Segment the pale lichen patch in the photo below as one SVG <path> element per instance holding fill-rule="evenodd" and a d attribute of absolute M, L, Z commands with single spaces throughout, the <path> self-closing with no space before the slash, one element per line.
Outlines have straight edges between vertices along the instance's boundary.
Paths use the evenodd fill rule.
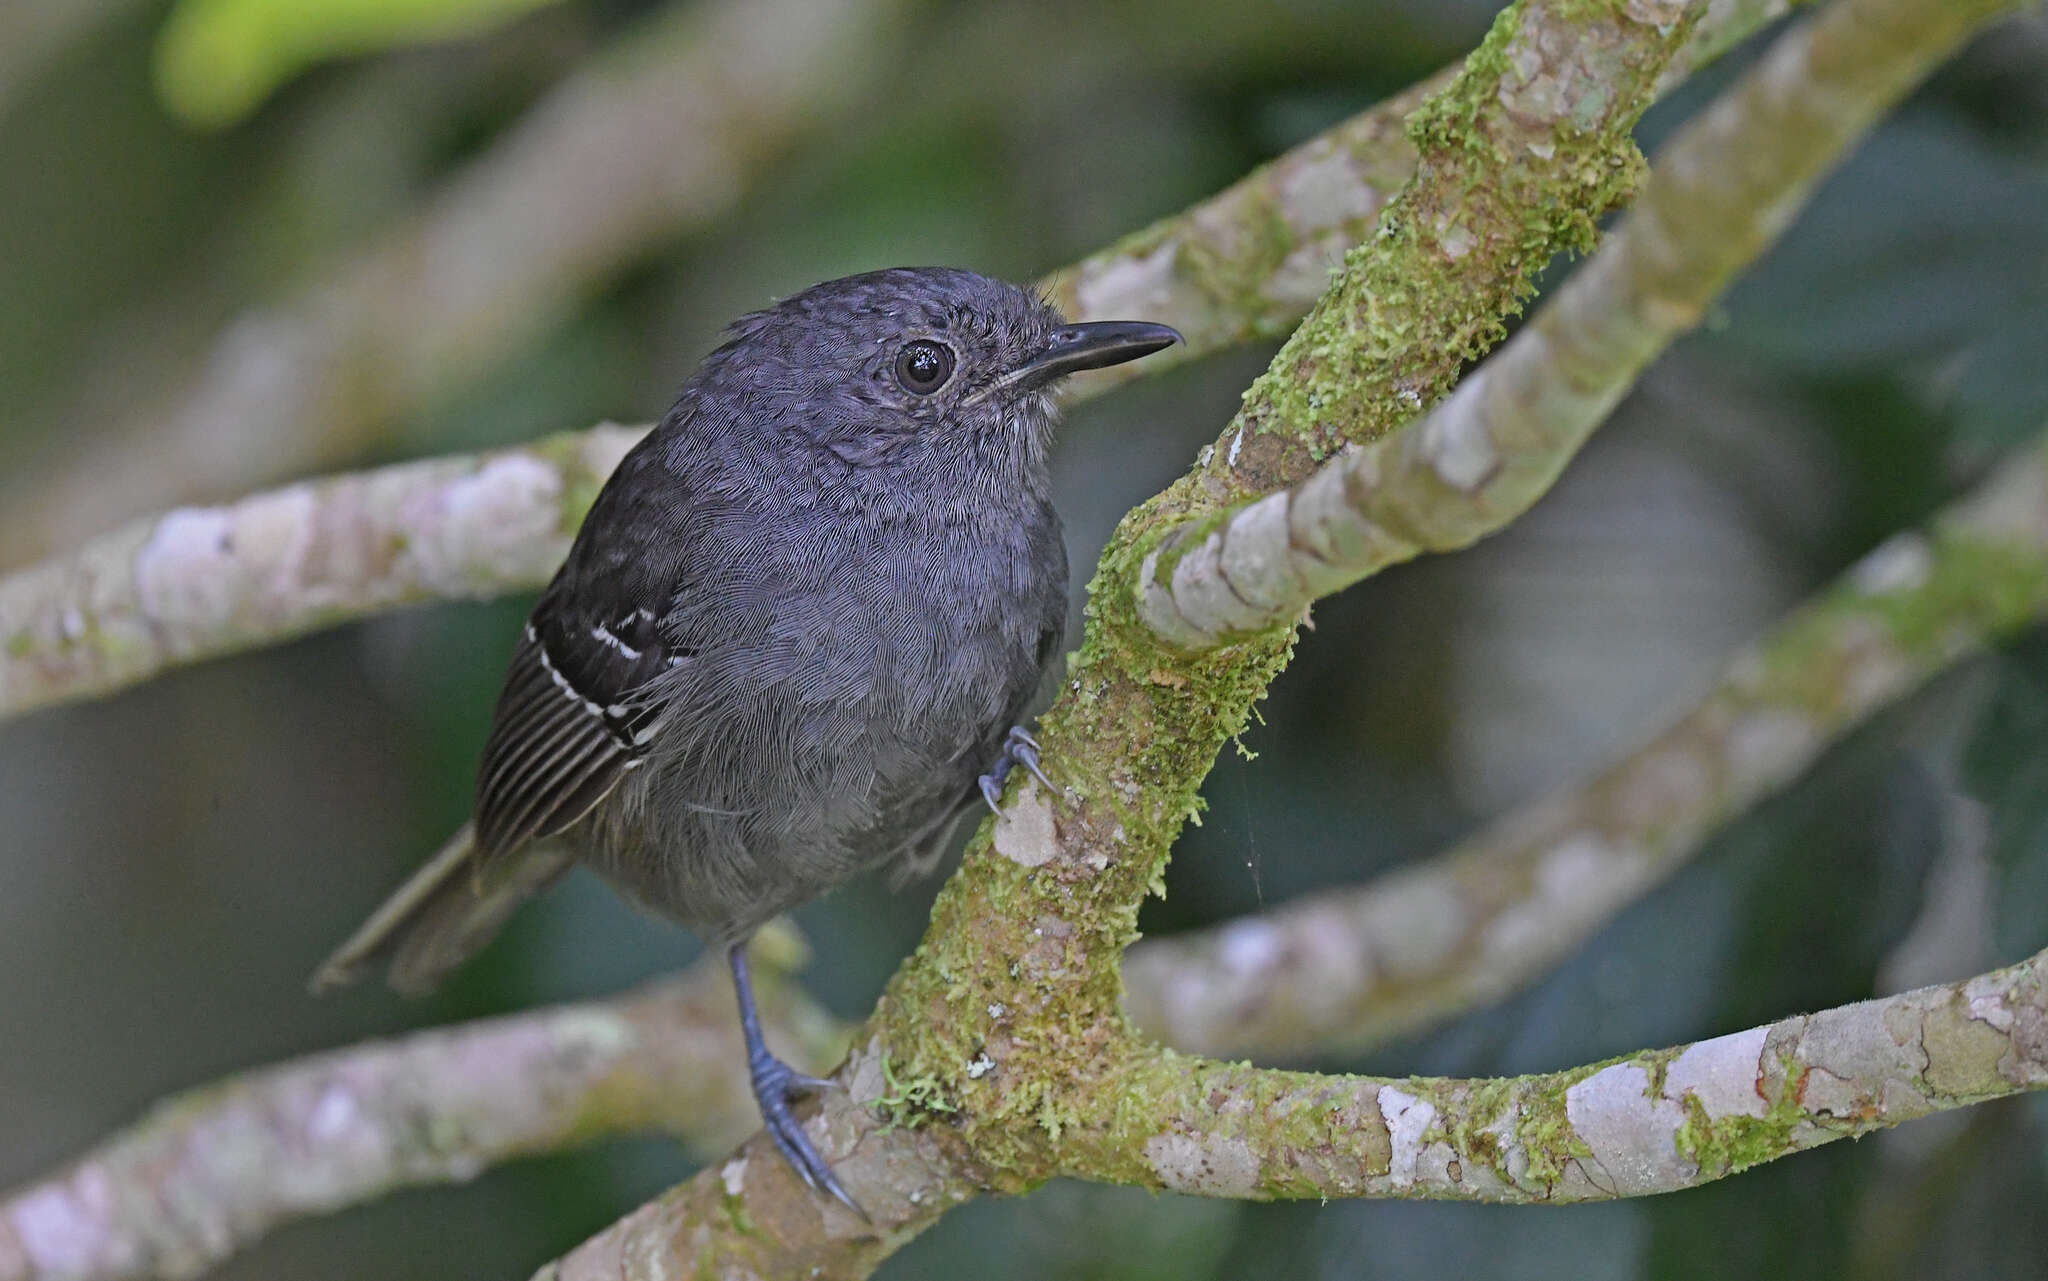
<path fill-rule="evenodd" d="M 418 513 L 409 544 L 421 582 L 448 595 L 468 595 L 484 588 L 530 578 L 537 558 L 559 559 L 562 550 L 559 509 L 564 480 L 556 466 L 525 453 L 511 453 L 491 458 L 473 473 L 448 485 L 435 496 L 434 508 Z"/>
<path fill-rule="evenodd" d="M 1858 1005 L 1820 1012 L 1808 1017 L 1797 1045 L 1797 1061 L 1846 1081 L 1876 1082 L 1889 1078 L 1912 1079 L 1929 1065 L 1917 1038 L 1902 1043 L 1868 1005 Z"/>
<path fill-rule="evenodd" d="M 1230 1198 L 1244 1198 L 1258 1189 L 1260 1172 L 1258 1156 L 1244 1140 L 1216 1134 L 1198 1136 L 1169 1132 L 1153 1136 L 1145 1145 L 1145 1159 L 1165 1187 L 1185 1193 Z"/>
<path fill-rule="evenodd" d="M 1026 783 L 1015 800 L 1000 813 L 993 835 L 994 848 L 1001 854 L 1021 866 L 1031 868 L 1042 866 L 1054 857 L 1057 851 L 1053 811 L 1046 797 L 1032 781 Z"/>
<path fill-rule="evenodd" d="M 1466 493 L 1476 490 L 1501 469 L 1501 456 L 1491 437 L 1485 415 L 1479 412 L 1445 412 L 1430 415 L 1422 424 L 1422 446 L 1437 475 L 1451 488 Z M 1474 407 L 1482 400 L 1486 374 L 1483 369 L 1472 375 L 1454 403 Z"/>
<path fill-rule="evenodd" d="M 184 652 L 185 637 L 223 619 L 244 617 L 251 601 L 283 601 L 295 604 L 303 586 L 303 562 L 312 538 L 319 505 L 311 486 L 295 485 L 249 498 L 231 507 L 183 509 L 166 514 L 134 555 L 135 587 L 142 612 L 166 638 L 173 652 Z"/>
<path fill-rule="evenodd" d="M 1181 241 L 1170 236 L 1148 252 L 1119 256 L 1094 271 L 1085 271 L 1075 287 L 1078 313 L 1073 319 L 1101 318 L 1155 314 L 1189 314 L 1182 300 L 1175 296 L 1185 288 L 1176 270 Z M 1180 310 L 1170 310 L 1176 303 L 1183 303 Z"/>
<path fill-rule="evenodd" d="M 1823 1068 L 1812 1068 L 1806 1073 L 1800 1098 L 1801 1106 L 1813 1115 L 1848 1118 L 1857 1116 L 1867 1109 L 1872 1101 L 1858 1081 L 1843 1078 Z"/>
<path fill-rule="evenodd" d="M 355 1093 L 342 1083 L 334 1082 L 320 1091 L 307 1116 L 305 1130 L 307 1137 L 323 1145 L 331 1146 L 340 1143 L 358 1123 L 363 1114 Z"/>
<path fill-rule="evenodd" d="M 118 1191 L 114 1182 L 97 1165 L 87 1164 L 76 1171 L 70 1179 L 46 1184 L 14 1199 L 6 1208 L 8 1220 L 22 1252 L 27 1255 L 36 1275 L 54 1276 L 91 1275 L 104 1264 L 118 1262 L 104 1258 L 102 1244 L 117 1236 L 107 1230 L 116 1210 Z"/>
<path fill-rule="evenodd" d="M 1999 1092 L 2008 1084 L 2000 1067 L 2011 1045 L 2009 1037 L 1990 1025 L 1971 1016 L 1960 998 L 1940 1004 L 1927 1012 L 1922 1022 L 1922 1042 L 1928 1059 L 1924 1079 L 1935 1092 L 1957 1098 Z"/>
<path fill-rule="evenodd" d="M 1763 1118 L 1769 1106 L 1758 1088 L 1769 1027 L 1760 1027 L 1699 1042 L 1687 1048 L 1668 1065 L 1664 1079 L 1664 1097 L 1675 1101 L 1688 1094 L 1697 1099 L 1709 1118 L 1718 1119 L 1735 1115 Z"/>
<path fill-rule="evenodd" d="M 1498 914 L 1487 926 L 1482 941 L 1491 961 L 1500 965 L 1549 955 L 1559 931 L 1578 931 L 1604 919 L 1614 904 L 1631 900 L 1651 875 L 1651 864 L 1638 848 L 1610 843 L 1601 833 L 1588 829 L 1568 833 L 1557 839 L 1538 861 L 1534 870 L 1535 892 Z"/>
<path fill-rule="evenodd" d="M 1327 141 L 1303 148 L 1303 158 L 1280 176 L 1278 187 L 1282 212 L 1297 234 L 1310 235 L 1322 229 L 1373 217 L 1381 206 L 1381 193 L 1358 174 L 1348 152 Z"/>
<path fill-rule="evenodd" d="M 748 1157 L 742 1154 L 727 1161 L 720 1169 L 720 1178 L 726 1196 L 736 1198 L 743 1196 Z"/>
<path fill-rule="evenodd" d="M 1746 795 L 1790 774 L 1817 750 L 1822 736 L 1809 718 L 1791 712 L 1766 709 L 1748 714 L 1731 727 L 1725 739 L 1724 758 L 1729 786 Z"/>
<path fill-rule="evenodd" d="M 1278 924 L 1264 918 L 1249 916 L 1226 924 L 1219 935 L 1216 955 L 1223 968 L 1234 976 L 1261 975 L 1280 963 L 1284 955 L 1285 936 Z"/>
<path fill-rule="evenodd" d="M 1686 1118 L 1683 1106 L 1650 1092 L 1649 1072 L 1635 1063 L 1618 1063 L 1588 1076 L 1566 1090 L 1566 1113 L 1576 1135 L 1590 1150 L 1598 1172 L 1588 1168 L 1587 1177 L 1608 1185 L 1615 1195 L 1635 1195 L 1683 1186 L 1698 1175 L 1698 1167 L 1679 1153 L 1675 1136 Z"/>
<path fill-rule="evenodd" d="M 1378 1090 L 1378 1104 L 1391 1141 L 1389 1179 L 1396 1188 L 1405 1189 L 1415 1185 L 1422 1162 L 1425 1136 L 1436 1118 L 1437 1110 L 1433 1103 L 1402 1091 L 1390 1084 Z"/>
<path fill-rule="evenodd" d="M 1932 548 L 1925 536 L 1917 532 L 1906 532 L 1892 537 L 1868 554 L 1850 569 L 1851 580 L 1858 590 L 1870 595 L 1882 595 L 1918 589 L 1926 583 L 1934 563 Z"/>

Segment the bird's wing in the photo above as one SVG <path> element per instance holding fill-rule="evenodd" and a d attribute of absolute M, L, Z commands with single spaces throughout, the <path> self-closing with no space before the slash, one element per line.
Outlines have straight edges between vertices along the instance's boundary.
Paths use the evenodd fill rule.
<path fill-rule="evenodd" d="M 660 678 L 688 657 L 662 638 L 654 609 L 632 604 L 609 612 L 583 607 L 562 590 L 559 580 L 532 613 L 500 696 L 479 779 L 474 814 L 479 859 L 488 861 L 533 839 L 560 832 L 580 819 L 641 761 L 663 711 Z"/>

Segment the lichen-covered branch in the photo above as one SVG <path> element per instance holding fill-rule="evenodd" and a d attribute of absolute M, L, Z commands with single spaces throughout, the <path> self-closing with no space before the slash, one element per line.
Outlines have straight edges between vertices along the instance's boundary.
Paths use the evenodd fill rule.
<path fill-rule="evenodd" d="M 1128 235 L 1110 247 L 1044 277 L 1040 286 L 1070 319 L 1140 317 L 1176 326 L 1186 341 L 1142 361 L 1112 367 L 1079 387 L 1090 393 L 1254 340 L 1283 337 L 1321 295 L 1347 249 L 1369 235 L 1385 205 L 1414 173 L 1418 155 L 1403 122 L 1457 70 L 1447 69 L 1310 139 L 1191 208 Z"/>
<path fill-rule="evenodd" d="M 463 1180 L 517 1156 L 564 1149 L 610 1135 L 668 1131 L 708 1154 L 758 1127 L 724 966 L 716 958 L 680 978 L 613 1002 L 540 1011 L 361 1046 L 249 1073 L 166 1100 L 135 1127 L 112 1138 L 56 1175 L 0 1198 L 0 1281 L 92 1281 L 197 1275 L 285 1221 L 360 1203 L 402 1185 Z M 780 966 L 760 965 L 766 1014 L 779 1046 L 815 1071 L 828 1066 L 844 1050 L 844 1030 L 782 978 Z"/>
<path fill-rule="evenodd" d="M 287 486 L 222 506 L 180 509 L 95 538 L 71 555 L 0 579 L 0 716 L 124 686 L 177 664 L 296 635 L 349 618 L 423 599 L 485 597 L 539 584 L 553 572 L 594 493 L 642 429 L 606 426 L 493 453 L 412 463 Z"/>
<path fill-rule="evenodd" d="M 1386 1078 L 1287 1072 L 1136 1048 L 1110 1064 L 1064 1111 L 1052 1173 L 1241 1200 L 1389 1197 L 1552 1204 L 1642 1196 L 1688 1188 L 1825 1143 L 2048 1085 L 2048 952 L 1976 978 L 1784 1020 L 1717 1038 L 1554 1073 L 1503 1079 Z M 803 1190 L 760 1136 L 724 1164 L 711 1167 L 537 1273 L 537 1281 L 633 1281 L 690 1274 L 862 1278 L 886 1255 L 977 1188 L 954 1172 L 972 1168 L 944 1120 L 914 1131 L 876 1125 L 858 1106 L 840 1106 L 811 1127 L 862 1187 L 872 1225 Z M 870 1104 L 880 1073 L 873 1045 L 855 1057 L 853 1099 Z"/>
<path fill-rule="evenodd" d="M 1348 251 L 1341 270 L 1248 392 L 1242 409 L 1191 476 L 1162 497 L 1153 514 L 1174 510 L 1191 520 L 1304 479 L 1328 453 L 1387 434 L 1450 388 L 1464 363 L 1489 349 L 1533 289 L 1536 274 L 1559 252 L 1590 247 L 1598 218 L 1627 201 L 1640 177 L 1641 161 L 1630 131 L 1709 6 L 1702 0 L 1633 0 L 1609 5 L 1523 4 L 1508 9 L 1460 72 L 1408 122 L 1420 154 L 1414 175 L 1382 214 L 1376 233 Z"/>
<path fill-rule="evenodd" d="M 1137 575 L 1140 611 L 1156 632 L 1179 645 L 1197 649 L 1269 629 L 1296 616 L 1310 601 L 1420 552 L 1459 549 L 1505 525 L 1537 500 L 1652 358 L 1695 323 L 1729 280 L 1773 242 L 1816 184 L 1885 109 L 1990 15 L 2012 6 L 1999 0 L 1977 0 L 1926 9 L 1849 0 L 1775 44 L 1740 88 L 1715 103 L 1667 146 L 1648 188 L 1614 235 L 1541 309 L 1535 320 L 1437 406 L 1399 435 L 1348 452 L 1293 489 L 1270 493 L 1222 520 L 1192 520 L 1154 550 Z M 1357 436 L 1330 426 L 1353 414 L 1340 387 L 1292 376 L 1278 363 L 1267 378 L 1288 380 L 1275 414 L 1335 448 Z M 1213 468 L 1234 476 L 1254 446 L 1241 435 L 1230 440 Z M 1240 432 L 1265 429 L 1255 417 Z"/>
<path fill-rule="evenodd" d="M 133 514 L 180 496 L 219 495 L 222 477 L 276 477 L 328 465 L 357 451 L 392 414 L 418 405 L 567 313 L 594 280 L 608 276 L 655 244 L 708 224 L 733 206 L 759 172 L 798 135 L 859 94 L 876 73 L 902 5 L 898 0 L 718 0 L 670 7 L 626 42 L 565 81 L 401 227 L 333 267 L 320 283 L 289 301 L 250 310 L 221 335 L 192 386 L 143 408 L 143 417 L 107 426 L 55 476 L 25 475 L 4 490 L 0 547 L 45 550 L 99 530 L 108 513 Z"/>
<path fill-rule="evenodd" d="M 858 1184 L 867 1222 L 802 1185 L 765 1134 L 757 1134 L 736 1152 L 650 1202 L 536 1273 L 535 1281 L 608 1281 L 679 1276 L 797 1277 L 825 1281 L 851 1281 L 868 1276 L 880 1262 L 949 1210 L 984 1191 L 979 1168 L 960 1140 L 943 1126 L 908 1127 L 894 1122 L 911 1103 L 876 1042 L 858 1046 L 838 1075 L 847 1091 L 828 1095 L 806 1128 L 844 1181 Z"/>
<path fill-rule="evenodd" d="M 1127 1008 L 1139 1027 L 1176 1048 L 1222 1055 L 1305 1051 L 1377 1043 L 1483 1005 L 1534 980 L 1689 859 L 1717 828 L 1800 774 L 1830 743 L 1949 664 L 2048 615 L 2048 437 L 2011 458 L 1923 532 L 1902 532 L 1865 557 L 1824 592 L 1735 656 L 1702 699 L 1658 734 L 1587 783 L 1566 788 L 1486 828 L 1458 849 L 1359 888 L 1336 891 L 1195 934 L 1147 941 L 1126 958 Z"/>
<path fill-rule="evenodd" d="M 971 1146 L 999 1186 L 1023 1186 L 1053 1168 L 1074 1082 L 1101 1072 L 1130 1035 L 1120 1009 L 1119 958 L 1134 936 L 1137 907 L 1162 876 L 1171 844 L 1220 745 L 1243 727 L 1250 708 L 1285 661 L 1292 636 L 1283 629 L 1225 651 L 1190 656 L 1170 652 L 1128 611 L 1129 594 L 1099 585 L 1125 581 L 1150 533 L 1191 496 L 1185 483 L 1127 517 L 1103 558 L 1083 649 L 1071 660 L 1063 695 L 1041 720 L 1042 739 L 1068 796 L 1055 808 L 1031 787 L 970 848 L 962 869 L 941 891 L 923 947 L 895 976 L 872 1024 L 891 1058 L 934 1105 L 956 1106 Z M 1392 235 L 1374 270 L 1408 259 L 1431 286 L 1372 302 L 1383 321 L 1402 313 L 1409 340 L 1436 353 L 1457 345 L 1480 297 L 1502 312 L 1516 303 L 1516 269 L 1536 270 L 1614 192 L 1585 178 L 1585 169 L 1628 168 L 1630 128 L 1651 84 L 1685 37 L 1685 12 L 1675 7 L 1553 5 L 1527 0 L 1503 15 L 1486 44 L 1419 115 L 1428 145 L 1415 182 L 1393 207 L 1414 207 L 1413 193 L 1493 181 L 1470 155 L 1488 150 L 1449 124 L 1453 119 L 1491 139 L 1542 126 L 1556 131 L 1553 173 L 1527 153 L 1500 161 L 1504 185 L 1557 213 L 1533 223 L 1552 238 L 1528 233 L 1527 202 L 1509 208 L 1484 200 L 1485 217 L 1508 220 L 1515 230 L 1500 237 L 1473 206 L 1471 233 L 1490 248 L 1446 261 L 1435 236 Z M 1573 118 L 1555 95 L 1596 84 L 1600 108 Z M 1254 385 L 1246 413 L 1268 416 L 1277 377 Z M 1344 307 L 1318 306 L 1324 337 L 1343 327 Z M 1276 370 L 1298 367 L 1303 353 L 1293 341 L 1276 359 Z"/>
<path fill-rule="evenodd" d="M 1115 1083 L 1117 1107 L 1064 1137 L 1065 1174 L 1207 1195 L 1261 1199 L 1378 1196 L 1553 1204 L 1648 1195 L 1695 1186 L 1788 1154 L 1946 1110 L 2048 1086 L 2048 951 L 1976 978 L 1800 1016 L 1686 1046 L 1644 1052 L 1564 1072 L 1495 1080 L 1350 1077 L 1276 1071 L 1160 1053 L 1139 1059 Z"/>

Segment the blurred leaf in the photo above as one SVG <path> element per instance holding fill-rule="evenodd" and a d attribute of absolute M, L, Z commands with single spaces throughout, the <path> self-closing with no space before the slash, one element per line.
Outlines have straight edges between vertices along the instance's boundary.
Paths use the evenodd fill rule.
<path fill-rule="evenodd" d="M 1264 1244 L 1256 1251 L 1239 1248 L 1236 1258 L 1249 1264 L 1235 1276 L 1310 1276 L 1326 1281 L 1443 1281 L 1447 1278 L 1474 1281 L 1626 1281 L 1641 1276 L 1646 1240 L 1646 1206 L 1642 1201 L 1562 1206 L 1511 1206 L 1393 1201 L 1332 1203 L 1303 1230 Z"/>
<path fill-rule="evenodd" d="M 1836 1144 L 1748 1170 L 1736 1177 L 1641 1203 L 1650 1227 L 1639 1277 L 1646 1281 L 1690 1281 L 1697 1278 L 1758 1277 L 1779 1281 L 1833 1281 L 1844 1276 L 1857 1237 L 1858 1209 L 1866 1189 L 1876 1182 L 1876 1151 L 1871 1145 Z"/>
<path fill-rule="evenodd" d="M 909 1247 L 883 1264 L 878 1276 L 889 1281 L 936 1277 L 973 1277 L 977 1281 L 1191 1281 L 1253 1275 L 1227 1268 L 1227 1252 L 1237 1227 L 1251 1207 L 1243 1203 L 1060 1180 L 1044 1186 L 1023 1199 L 982 1199 L 948 1214 Z"/>
<path fill-rule="evenodd" d="M 1902 1281 L 1935 1275 L 1955 1281 L 2037 1276 L 2048 1250 L 2048 1220 L 2034 1210 L 2048 1194 L 2044 1181 L 2042 1114 L 2037 1097 L 2001 1099 L 1949 1119 L 1954 1132 L 1931 1148 L 1908 1130 L 1879 1142 L 1888 1159 L 1862 1213 L 1862 1230 L 1854 1233 L 1855 1273 L 1862 1281 Z"/>
<path fill-rule="evenodd" d="M 2009 648 L 1996 663 L 1997 682 L 1987 697 L 1963 754 L 1963 785 L 1988 808 L 1990 827 L 1988 852 L 1998 881 L 1993 907 L 1994 945 L 1999 956 L 2013 959 L 2048 944 L 2048 631 L 2037 629 Z"/>
<path fill-rule="evenodd" d="M 1728 294 L 1726 341 L 1796 374 L 1834 378 L 1879 372 L 1903 376 L 1926 403 L 1954 414 L 1966 447 L 1993 448 L 2012 443 L 2048 417 L 2048 384 L 2037 356 L 2048 305 L 2048 164 L 2003 148 L 1983 131 L 1959 126 L 1955 118 L 1924 110 L 1903 116 L 1872 136 L 1827 183 L 1782 243 Z"/>
<path fill-rule="evenodd" d="M 278 87 L 318 62 L 400 46 L 486 33 L 555 0 L 180 0 L 162 29 L 154 60 L 158 94 L 168 109 L 191 126 L 211 128 L 230 126 L 247 117 Z"/>
<path fill-rule="evenodd" d="M 1668 884 L 1623 913 L 1574 957 L 1516 996 L 1409 1043 L 1383 1047 L 1357 1066 L 1371 1071 L 1476 1076 L 1551 1070 L 1636 1049 L 1699 1039 L 1870 996 L 1879 966 L 1910 926 L 1920 903 L 1923 882 L 1941 844 L 1943 792 L 1911 753 L 1925 705 L 1954 695 L 1940 683 L 1852 735 L 1788 790 L 1736 820 Z"/>

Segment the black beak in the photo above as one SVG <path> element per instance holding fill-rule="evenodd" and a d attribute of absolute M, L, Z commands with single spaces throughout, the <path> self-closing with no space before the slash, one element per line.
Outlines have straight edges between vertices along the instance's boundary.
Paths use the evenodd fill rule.
<path fill-rule="evenodd" d="M 1180 333 L 1168 326 L 1146 322 L 1108 321 L 1069 324 L 1054 331 L 1046 348 L 1015 373 L 1018 381 L 1034 385 L 1041 385 L 1076 372 L 1107 367 L 1135 360 L 1184 340 Z"/>

